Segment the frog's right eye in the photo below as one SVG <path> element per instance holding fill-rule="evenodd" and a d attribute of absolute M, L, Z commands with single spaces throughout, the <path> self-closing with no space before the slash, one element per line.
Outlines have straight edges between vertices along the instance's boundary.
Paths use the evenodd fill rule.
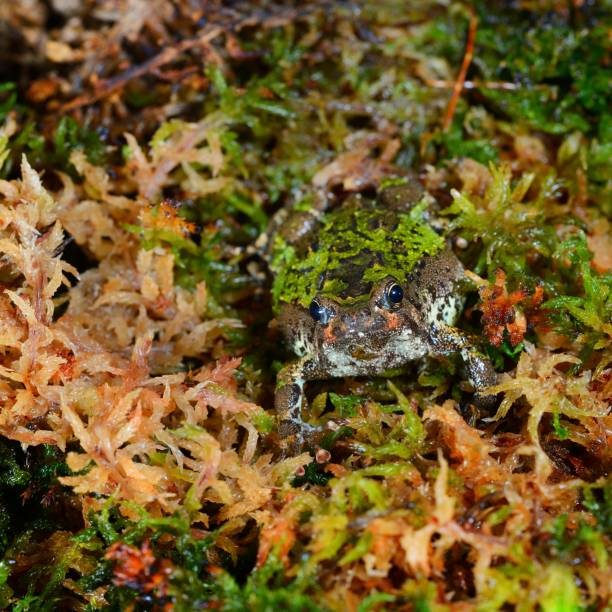
<path fill-rule="evenodd" d="M 309 312 L 314 321 L 321 323 L 323 325 L 327 325 L 330 319 L 334 316 L 334 312 L 329 308 L 321 304 L 316 298 L 312 300 L 309 308 Z"/>
<path fill-rule="evenodd" d="M 386 289 L 386 295 L 387 299 L 390 304 L 395 306 L 402 302 L 404 296 L 404 292 L 401 286 L 397 283 L 393 283 Z"/>

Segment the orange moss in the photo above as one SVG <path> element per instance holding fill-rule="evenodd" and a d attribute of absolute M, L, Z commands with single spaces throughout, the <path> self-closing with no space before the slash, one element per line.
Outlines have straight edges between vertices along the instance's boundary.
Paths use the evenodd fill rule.
<path fill-rule="evenodd" d="M 229 521 L 255 512 L 269 501 L 273 489 L 292 475 L 282 462 L 272 467 L 267 459 L 256 464 L 255 451 L 259 435 L 253 421 L 257 407 L 241 396 L 234 375 L 240 359 L 221 358 L 217 363 L 209 353 L 216 351 L 226 329 L 241 324 L 233 319 L 206 319 L 207 288 L 201 284 L 191 293 L 174 285 L 174 256 L 161 250 L 144 251 L 119 225 L 123 212 L 115 219 L 112 211 L 127 210 L 129 199 L 112 195 L 108 176 L 82 159 L 75 160 L 85 175 L 84 183 L 61 193 L 59 202 L 43 188 L 39 178 L 24 158 L 21 182 L 0 182 L 0 242 L 13 279 L 0 296 L 0 338 L 5 347 L 0 357 L 0 433 L 25 445 L 50 444 L 63 448 L 77 440 L 81 450 L 69 453 L 66 461 L 75 473 L 60 480 L 85 498 L 91 494 L 136 502 L 154 513 L 171 513 L 187 504 L 196 519 L 207 525 L 211 517 L 198 511 L 207 500 L 221 505 L 214 520 Z M 66 219 L 83 245 L 102 258 L 98 266 L 81 274 L 77 285 L 70 288 L 70 280 L 80 275 L 60 256 L 64 233 L 60 219 Z M 98 199 L 95 207 L 104 214 L 104 222 L 82 213 L 87 192 Z M 191 373 L 177 371 L 186 357 L 196 357 L 208 364 Z M 63 315 L 55 316 L 55 301 L 61 286 L 67 287 L 61 299 L 68 305 Z M 101 239 L 101 226 L 109 222 L 114 246 L 110 248 Z M 178 232 L 189 229 L 178 218 L 163 216 Z M 92 499 L 83 509 L 103 503 Z M 295 468 L 308 461 L 288 461 Z M 174 369 L 178 373 L 157 375 Z"/>
<path fill-rule="evenodd" d="M 482 323 L 486 337 L 493 346 L 500 346 L 504 338 L 505 330 L 509 335 L 509 339 L 512 346 L 518 345 L 523 339 L 527 330 L 527 319 L 524 312 L 515 307 L 519 304 L 531 310 L 535 310 L 543 301 L 544 294 L 542 286 L 537 286 L 534 293 L 530 298 L 524 289 L 517 290 L 509 294 L 506 287 L 506 274 L 499 268 L 496 272 L 496 278 L 494 284 L 480 289 L 481 304 L 479 307 L 482 312 Z"/>
<path fill-rule="evenodd" d="M 195 231 L 196 227 L 194 223 L 190 223 L 178 215 L 178 211 L 179 207 L 167 200 L 163 200 L 157 208 L 149 207 L 144 208 L 140 214 L 140 219 L 143 227 L 150 229 L 157 229 L 168 230 L 180 236 L 187 235 Z"/>
<path fill-rule="evenodd" d="M 113 584 L 137 590 L 140 593 L 153 593 L 157 597 L 161 598 L 167 595 L 169 577 L 172 572 L 172 566 L 169 560 L 165 559 L 158 560 L 153 553 L 149 541 L 145 540 L 139 548 L 122 542 L 117 542 L 110 546 L 105 556 L 106 559 L 115 562 L 113 573 Z"/>

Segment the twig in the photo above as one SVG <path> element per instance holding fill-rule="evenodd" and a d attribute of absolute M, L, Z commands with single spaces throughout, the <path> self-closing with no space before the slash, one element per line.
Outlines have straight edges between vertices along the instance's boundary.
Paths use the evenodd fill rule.
<path fill-rule="evenodd" d="M 463 89 L 467 90 L 478 89 L 499 89 L 512 91 L 521 89 L 521 85 L 515 83 L 507 82 L 483 81 L 485 82 L 471 81 L 465 81 L 463 84 Z M 436 79 L 426 79 L 425 81 L 426 85 L 433 88 L 446 89 L 454 89 L 455 83 L 451 81 Z"/>
<path fill-rule="evenodd" d="M 479 89 L 481 90 L 492 89 L 515 91 L 522 89 L 526 86 L 519 83 L 491 81 L 465 81 L 462 88 L 466 90 Z M 427 86 L 440 89 L 453 89 L 455 85 L 454 82 L 441 79 L 425 79 L 424 81 Z M 554 86 L 543 84 L 532 84 L 528 87 L 533 90 L 546 91 L 551 91 Z"/>
<path fill-rule="evenodd" d="M 181 41 L 178 45 L 166 47 L 159 53 L 142 64 L 131 67 L 112 79 L 102 81 L 94 92 L 80 96 L 62 106 L 61 111 L 63 113 L 94 103 L 121 89 L 130 81 L 151 72 L 155 72 L 162 66 L 172 61 L 183 52 L 194 47 L 207 44 L 225 30 L 221 28 L 216 28 L 202 36 Z"/>
<path fill-rule="evenodd" d="M 144 75 L 151 73 L 156 74 L 162 66 L 175 60 L 181 53 L 198 46 L 206 47 L 221 34 L 241 30 L 242 28 L 259 24 L 263 27 L 275 27 L 308 15 L 318 8 L 325 9 L 327 2 L 323 1 L 305 9 L 289 9 L 278 15 L 259 14 L 255 11 L 244 17 L 234 16 L 218 24 L 210 23 L 196 36 L 181 41 L 176 44 L 168 46 L 153 57 L 139 65 L 131 67 L 115 77 L 101 81 L 93 92 L 81 95 L 63 105 L 60 109 L 60 113 L 65 113 L 84 106 L 92 104 L 120 90 L 131 81 Z"/>
<path fill-rule="evenodd" d="M 459 74 L 453 88 L 453 92 L 447 108 L 443 123 L 443 130 L 446 131 L 451 125 L 456 109 L 457 104 L 464 85 L 467 72 L 472 60 L 478 19 L 473 12 L 470 19 L 466 49 Z"/>

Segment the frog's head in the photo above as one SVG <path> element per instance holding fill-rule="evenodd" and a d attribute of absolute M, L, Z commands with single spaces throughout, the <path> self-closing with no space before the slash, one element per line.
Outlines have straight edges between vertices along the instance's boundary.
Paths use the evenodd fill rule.
<path fill-rule="evenodd" d="M 369 293 L 351 300 L 344 300 L 326 295 L 316 295 L 307 309 L 296 305 L 290 306 L 281 313 L 281 324 L 292 348 L 299 356 L 308 355 L 327 362 L 332 369 L 337 365 L 338 369 L 368 371 L 367 364 L 371 362 L 374 368 L 379 369 L 381 358 L 390 363 L 396 360 L 401 361 L 412 358 L 410 354 L 418 341 L 419 316 L 415 308 L 405 297 L 406 289 L 394 278 L 389 276 L 374 284 Z"/>

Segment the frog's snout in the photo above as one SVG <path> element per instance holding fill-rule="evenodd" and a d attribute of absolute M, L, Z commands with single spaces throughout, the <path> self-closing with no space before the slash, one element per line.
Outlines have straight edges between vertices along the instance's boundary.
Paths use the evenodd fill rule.
<path fill-rule="evenodd" d="M 372 322 L 371 314 L 369 310 L 357 309 L 359 310 L 348 310 L 340 313 L 340 315 L 337 319 L 337 323 L 345 333 L 353 333 L 357 334 L 361 331 L 366 331 L 370 326 Z"/>
<path fill-rule="evenodd" d="M 373 316 L 369 308 L 347 309 L 338 313 L 331 321 L 325 337 L 326 341 L 344 347 L 343 351 L 357 361 L 366 361 L 374 359 L 379 356 L 381 340 L 381 333 L 385 328 L 385 321 Z"/>

